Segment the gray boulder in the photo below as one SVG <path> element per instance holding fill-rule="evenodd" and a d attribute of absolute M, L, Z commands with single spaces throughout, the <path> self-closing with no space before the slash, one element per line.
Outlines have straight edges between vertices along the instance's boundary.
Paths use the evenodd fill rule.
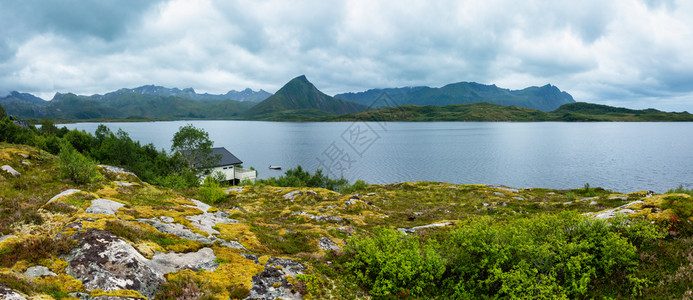
<path fill-rule="evenodd" d="M 57 275 L 48 268 L 44 266 L 31 266 L 33 267 L 29 267 L 24 273 L 24 276 L 26 276 L 32 279 L 44 276 L 55 276 Z"/>
<path fill-rule="evenodd" d="M 148 263 L 151 268 L 162 274 L 166 274 L 185 269 L 213 271 L 217 269 L 218 263 L 215 262 L 216 256 L 211 248 L 203 248 L 196 252 L 186 253 L 156 253 Z"/>
<path fill-rule="evenodd" d="M 0 167 L 1 169 L 14 176 L 15 177 L 17 177 L 21 175 L 20 173 L 10 166 L 8 165 L 2 165 L 4 166 Z"/>
<path fill-rule="evenodd" d="M 271 300 L 279 298 L 282 299 L 302 299 L 302 295 L 292 289 L 292 285 L 287 282 L 286 276 L 294 276 L 301 273 L 305 268 L 301 263 L 292 260 L 277 258 L 270 258 L 265 265 L 265 269 L 261 272 L 252 277 L 252 286 L 248 299 L 256 299 Z"/>
<path fill-rule="evenodd" d="M 327 237 L 323 237 L 319 240 L 318 245 L 322 250 L 332 250 L 336 251 L 340 249 L 340 247 L 333 241 L 329 238 Z"/>
<path fill-rule="evenodd" d="M 84 288 L 88 291 L 99 289 L 106 291 L 125 289 L 134 290 L 149 298 L 153 297 L 164 279 L 163 274 L 156 271 L 150 266 L 147 259 L 125 241 L 106 231 L 96 230 L 89 230 L 72 236 L 79 244 L 64 258 L 68 264 L 66 272 L 83 283 Z"/>
<path fill-rule="evenodd" d="M 118 209 L 119 209 L 125 205 L 122 203 L 106 199 L 100 198 L 91 201 L 91 206 L 85 210 L 86 213 L 99 214 L 115 215 Z"/>

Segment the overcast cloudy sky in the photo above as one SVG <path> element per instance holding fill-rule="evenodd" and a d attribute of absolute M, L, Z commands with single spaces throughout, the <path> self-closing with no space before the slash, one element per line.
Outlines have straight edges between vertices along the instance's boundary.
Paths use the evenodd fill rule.
<path fill-rule="evenodd" d="M 89 1 L 1 0 L 0 7 L 0 96 L 14 90 L 32 93 L 49 100 L 56 91 L 83 94 L 103 93 L 120 88 L 154 84 L 169 87 L 193 87 L 199 92 L 223 93 L 248 87 L 274 92 L 293 77 L 304 74 L 320 89 L 329 94 L 373 88 L 424 85 L 438 87 L 452 82 L 473 81 L 514 89 L 550 83 L 572 94 L 576 100 L 635 108 L 651 107 L 669 111 L 693 110 L 693 1 L 618 0 L 544 1 L 487 0 L 419 1 L 251 1 L 175 0 L 169 1 L 113 0 Z"/>

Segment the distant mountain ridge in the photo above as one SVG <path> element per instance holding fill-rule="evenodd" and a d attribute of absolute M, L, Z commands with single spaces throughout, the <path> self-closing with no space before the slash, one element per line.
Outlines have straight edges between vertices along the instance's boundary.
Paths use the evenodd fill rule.
<path fill-rule="evenodd" d="M 150 85 L 146 85 L 131 89 L 124 88 L 113 92 L 102 95 L 95 95 L 93 96 L 106 98 L 115 94 L 119 94 L 133 92 L 145 95 L 152 95 L 168 97 L 170 96 L 183 98 L 203 102 L 210 102 L 226 100 L 234 100 L 244 102 L 260 102 L 272 95 L 272 94 L 261 89 L 256 92 L 249 88 L 247 88 L 242 91 L 231 90 L 225 94 L 211 94 L 207 93 L 199 94 L 192 88 L 186 88 L 182 89 L 174 88 L 167 88 L 162 86 Z"/>
<path fill-rule="evenodd" d="M 253 119 L 270 119 L 275 120 L 285 118 L 279 113 L 287 114 L 291 114 L 292 118 L 302 115 L 309 117 L 316 114 L 320 115 L 329 114 L 333 114 L 337 115 L 360 112 L 367 108 L 366 106 L 348 101 L 336 99 L 319 91 L 303 74 L 293 79 L 286 84 L 273 95 L 251 108 L 245 115 Z"/>
<path fill-rule="evenodd" d="M 500 88 L 495 85 L 486 85 L 473 82 L 459 82 L 446 85 L 439 88 L 433 88 L 425 86 L 381 89 L 373 89 L 362 92 L 337 94 L 335 98 L 359 103 L 367 106 L 372 104 L 381 94 L 386 93 L 398 105 L 430 105 L 443 106 L 455 104 L 467 104 L 483 102 L 502 105 L 512 105 L 545 111 L 552 111 L 564 104 L 576 102 L 571 95 L 550 84 L 540 87 L 530 87 L 520 90 L 512 90 Z"/>
<path fill-rule="evenodd" d="M 45 101 L 33 96 L 27 97 L 30 94 L 12 93 L 6 97 L 0 99 L 0 105 L 6 108 L 8 114 L 22 118 L 50 118 L 70 120 L 102 119 L 165 119 L 202 118 L 218 119 L 223 118 L 231 118 L 239 115 L 255 104 L 251 102 L 243 102 L 232 100 L 220 100 L 209 102 L 202 102 L 180 97 L 145 94 L 126 89 L 121 90 L 103 95 L 82 96 L 71 93 L 56 93 L 51 101 Z"/>

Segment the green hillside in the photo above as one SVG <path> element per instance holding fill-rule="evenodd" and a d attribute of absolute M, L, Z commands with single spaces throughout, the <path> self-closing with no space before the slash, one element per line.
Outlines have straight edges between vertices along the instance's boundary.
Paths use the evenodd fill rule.
<path fill-rule="evenodd" d="M 302 75 L 291 80 L 273 95 L 263 101 L 250 109 L 246 114 L 247 117 L 253 119 L 272 119 L 267 116 L 284 111 L 310 110 L 313 109 L 336 115 L 359 112 L 366 108 L 362 105 L 334 98 L 325 94 L 320 91 Z"/>
<path fill-rule="evenodd" d="M 335 98 L 342 99 L 368 105 L 373 104 L 381 94 L 385 93 L 396 103 L 400 105 L 430 105 L 443 106 L 455 104 L 467 104 L 485 102 L 509 106 L 513 105 L 545 111 L 551 111 L 564 104 L 574 102 L 572 96 L 565 92 L 560 91 L 557 87 L 550 85 L 539 87 L 531 87 L 520 90 L 512 90 L 500 88 L 495 85 L 485 85 L 473 82 L 460 82 L 446 85 L 440 88 L 422 87 L 413 87 L 382 89 L 374 89 L 359 93 L 348 93 L 335 95 Z"/>
<path fill-rule="evenodd" d="M 428 105 L 424 106 L 410 105 L 383 108 L 335 117 L 330 121 L 523 121 L 562 121 L 566 122 L 589 121 L 610 121 L 633 122 L 666 121 L 693 121 L 693 114 L 686 112 L 662 112 L 654 109 L 636 110 L 589 103 L 575 103 L 565 104 L 558 109 L 550 112 L 546 112 L 517 106 L 506 106 L 488 103 L 474 103 L 472 104 L 459 104 L 443 106 Z"/>

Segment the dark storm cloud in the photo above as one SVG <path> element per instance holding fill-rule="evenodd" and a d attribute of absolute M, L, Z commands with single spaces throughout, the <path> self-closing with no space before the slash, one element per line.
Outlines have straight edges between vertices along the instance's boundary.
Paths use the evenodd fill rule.
<path fill-rule="evenodd" d="M 521 2 L 502 0 L 472 1 L 218 1 L 214 0 L 126 1 L 34 1 L 0 1 L 0 94 L 16 89 L 50 98 L 54 92 L 101 93 L 123 87 L 156 84 L 174 87 L 193 87 L 198 90 L 217 93 L 248 87 L 273 91 L 295 76 L 305 74 L 321 89 L 329 94 L 373 88 L 419 85 L 439 86 L 458 81 L 475 81 L 515 89 L 550 83 L 573 94 L 580 101 L 640 106 L 649 104 L 691 110 L 693 88 L 691 84 L 693 64 L 693 5 L 683 1 L 661 0 L 576 1 L 571 2 L 530 0 Z"/>

